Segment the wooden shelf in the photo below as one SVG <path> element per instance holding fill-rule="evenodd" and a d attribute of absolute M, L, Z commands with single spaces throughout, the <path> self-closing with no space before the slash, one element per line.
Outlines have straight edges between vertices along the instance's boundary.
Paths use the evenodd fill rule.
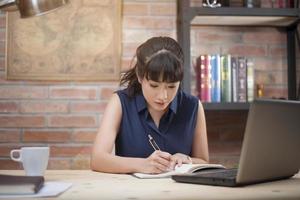
<path fill-rule="evenodd" d="M 194 25 L 218 26 L 222 25 L 223 26 L 265 26 L 286 27 L 294 25 L 298 23 L 300 15 L 298 9 L 288 8 L 290 9 L 283 9 L 261 8 L 231 8 L 227 7 L 215 8 L 206 8 L 190 7 L 191 14 L 190 15 L 191 21 L 191 25 L 196 26 Z"/>
<path fill-rule="evenodd" d="M 248 110 L 250 106 L 250 104 L 249 102 L 245 103 L 237 103 L 233 102 L 231 103 L 202 103 L 202 104 L 204 108 L 204 110 Z"/>
<path fill-rule="evenodd" d="M 184 54 L 184 72 L 185 74 L 183 82 L 183 89 L 190 94 L 191 84 L 191 57 L 190 40 L 191 32 L 190 30 L 191 26 L 241 26 L 270 27 L 275 27 L 283 29 L 286 33 L 287 37 L 287 69 L 288 91 L 288 99 L 295 100 L 297 92 L 296 71 L 296 38 L 297 26 L 300 22 L 300 8 L 256 8 L 234 7 L 207 8 L 201 7 L 190 7 L 190 0 L 177 0 L 177 38 L 179 43 L 182 47 Z M 250 108 L 250 103 L 203 103 L 205 110 L 246 110 Z"/>

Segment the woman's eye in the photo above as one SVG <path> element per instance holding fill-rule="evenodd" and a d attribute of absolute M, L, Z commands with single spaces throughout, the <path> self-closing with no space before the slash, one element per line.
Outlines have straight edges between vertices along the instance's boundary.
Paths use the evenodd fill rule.
<path fill-rule="evenodd" d="M 151 87 L 156 88 L 158 87 L 158 85 L 150 84 Z"/>
<path fill-rule="evenodd" d="M 177 86 L 171 85 L 167 87 L 171 89 L 172 89 L 176 87 Z"/>

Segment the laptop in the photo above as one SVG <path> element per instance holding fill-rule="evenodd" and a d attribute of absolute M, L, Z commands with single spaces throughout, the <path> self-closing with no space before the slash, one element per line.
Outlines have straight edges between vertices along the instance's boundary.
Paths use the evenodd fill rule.
<path fill-rule="evenodd" d="M 221 169 L 202 171 L 191 174 L 172 175 L 172 179 L 178 182 L 202 184 L 209 185 L 228 186 L 232 187 L 264 182 L 283 179 L 291 177 L 299 171 L 300 165 L 300 101 L 278 100 L 256 100 L 251 103 L 248 115 L 238 169 Z"/>

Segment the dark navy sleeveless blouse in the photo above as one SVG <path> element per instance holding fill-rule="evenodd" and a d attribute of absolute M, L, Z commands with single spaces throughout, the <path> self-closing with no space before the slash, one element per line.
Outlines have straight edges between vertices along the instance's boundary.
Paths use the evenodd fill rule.
<path fill-rule="evenodd" d="M 162 151 L 170 152 L 170 154 L 181 153 L 188 155 L 191 155 L 193 141 L 196 123 L 198 108 L 198 98 L 187 94 L 180 89 L 172 102 L 171 102 L 168 110 L 162 117 L 159 124 L 159 127 L 156 126 L 147 108 L 146 100 L 142 94 L 137 95 L 131 98 L 127 94 L 127 89 L 116 91 L 120 99 L 122 107 L 122 118 L 119 131 L 116 140 L 116 155 L 130 157 L 140 157 L 145 158 L 152 154 L 154 150 L 150 144 L 148 138 L 148 133 L 152 136 Z"/>

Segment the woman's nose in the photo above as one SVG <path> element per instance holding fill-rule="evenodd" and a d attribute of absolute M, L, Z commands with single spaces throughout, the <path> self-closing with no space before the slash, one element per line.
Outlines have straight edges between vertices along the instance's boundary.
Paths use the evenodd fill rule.
<path fill-rule="evenodd" d="M 166 89 L 162 89 L 159 94 L 159 99 L 164 101 L 165 100 L 166 100 L 168 96 L 167 91 Z"/>

